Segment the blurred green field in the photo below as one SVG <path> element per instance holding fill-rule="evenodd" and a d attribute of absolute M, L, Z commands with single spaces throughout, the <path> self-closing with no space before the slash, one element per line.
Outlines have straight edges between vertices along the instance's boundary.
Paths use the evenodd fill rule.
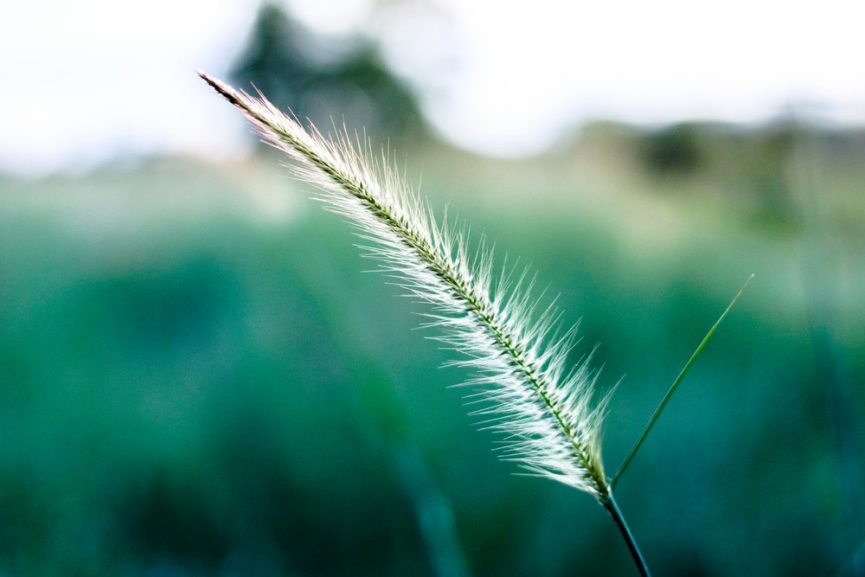
<path fill-rule="evenodd" d="M 493 436 L 475 430 L 459 395 L 460 370 L 437 368 L 448 356 L 415 329 L 419 307 L 402 298 L 356 254 L 349 228 L 315 204 L 270 157 L 227 166 L 167 158 L 113 166 L 84 175 L 28 180 L 0 179 L 0 575 L 564 576 L 636 574 L 626 550 L 605 512 L 583 493 L 515 473 L 492 454 Z M 865 569 L 863 426 L 865 411 L 865 171 L 861 148 L 839 147 L 830 140 L 796 148 L 783 164 L 760 156 L 752 145 L 706 140 L 707 159 L 692 171 L 652 172 L 641 164 L 639 151 L 609 128 L 545 158 L 516 161 L 480 159 L 437 147 L 411 152 L 409 172 L 438 207 L 449 206 L 504 256 L 534 265 L 540 286 L 559 296 L 569 322 L 581 320 L 582 341 L 574 360 L 597 345 L 604 389 L 618 384 L 606 428 L 605 461 L 612 474 L 665 390 L 702 336 L 751 272 L 757 278 L 706 350 L 619 487 L 619 500 L 656 575 L 861 575 Z"/>

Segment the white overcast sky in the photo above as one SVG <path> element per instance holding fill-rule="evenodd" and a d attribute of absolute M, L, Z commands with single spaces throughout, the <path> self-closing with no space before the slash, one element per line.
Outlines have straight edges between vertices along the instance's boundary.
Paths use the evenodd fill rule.
<path fill-rule="evenodd" d="M 767 119 L 789 107 L 806 106 L 831 120 L 860 124 L 865 121 L 865 9 L 852 0 L 788 1 L 733 0 L 706 2 L 677 0 L 631 1 L 531 0 L 430 0 L 441 12 L 414 8 L 402 12 L 401 26 L 390 26 L 388 19 L 369 24 L 369 0 L 285 0 L 302 20 L 324 32 L 338 35 L 370 24 L 367 34 L 383 41 L 395 66 L 424 85 L 423 105 L 434 125 L 448 138 L 467 147 L 502 155 L 540 150 L 562 130 L 587 119 L 602 117 L 652 124 L 694 118 L 751 122 Z M 242 45 L 258 4 L 250 0 L 152 0 L 132 3 L 124 0 L 4 0 L 0 14 L 0 172 L 37 173 L 84 166 L 133 153 L 165 151 L 227 156 L 244 153 L 244 126 L 236 114 L 209 93 L 193 74 L 196 68 L 223 73 Z M 425 21 L 447 15 L 454 28 L 446 37 Z"/>

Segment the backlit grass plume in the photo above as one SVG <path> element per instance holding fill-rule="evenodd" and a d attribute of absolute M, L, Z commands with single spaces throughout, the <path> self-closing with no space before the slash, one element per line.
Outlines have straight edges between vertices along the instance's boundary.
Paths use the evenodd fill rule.
<path fill-rule="evenodd" d="M 551 478 L 591 494 L 612 513 L 644 575 L 648 573 L 612 496 L 601 459 L 601 429 L 607 397 L 593 403 L 594 375 L 586 360 L 568 370 L 568 352 L 574 344 L 574 329 L 558 334 L 559 315 L 552 305 L 542 309 L 530 295 L 532 283 L 524 276 L 510 284 L 507 279 L 493 280 L 491 252 L 482 249 L 471 255 L 465 235 L 452 227 L 439 225 L 427 205 L 419 200 L 385 155 L 373 156 L 367 141 L 353 140 L 344 133 L 330 141 L 313 127 L 306 129 L 295 119 L 281 112 L 262 96 L 254 97 L 201 73 L 208 84 L 244 113 L 267 142 L 286 153 L 294 162 L 289 166 L 297 177 L 318 187 L 318 199 L 353 223 L 365 242 L 364 252 L 379 261 L 382 271 L 392 276 L 413 297 L 431 305 L 428 324 L 438 329 L 437 339 L 461 355 L 453 364 L 470 368 L 472 377 L 465 383 L 475 389 L 470 395 L 485 426 L 502 434 L 501 458 L 516 462 L 527 472 Z"/>

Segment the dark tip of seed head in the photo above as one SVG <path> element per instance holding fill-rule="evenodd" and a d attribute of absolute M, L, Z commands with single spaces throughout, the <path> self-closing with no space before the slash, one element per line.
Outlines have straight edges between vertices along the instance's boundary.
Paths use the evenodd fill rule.
<path fill-rule="evenodd" d="M 198 76 L 219 94 L 228 100 L 233 105 L 239 106 L 240 102 L 234 92 L 221 82 L 211 77 L 202 71 L 197 71 Z"/>

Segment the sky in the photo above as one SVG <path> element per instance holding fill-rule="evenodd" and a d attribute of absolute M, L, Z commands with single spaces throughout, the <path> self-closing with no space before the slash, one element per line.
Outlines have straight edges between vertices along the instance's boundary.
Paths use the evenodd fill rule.
<path fill-rule="evenodd" d="M 536 153 L 588 119 L 609 118 L 651 125 L 698 118 L 758 123 L 790 110 L 805 111 L 826 121 L 865 125 L 865 42 L 861 39 L 865 10 L 850 0 L 697 2 L 677 0 L 591 2 L 551 0 L 426 0 L 426 4 L 391 3 L 388 11 L 374 19 L 371 0 L 283 0 L 298 18 L 320 32 L 337 36 L 359 32 L 382 44 L 387 61 L 418 88 L 425 113 L 437 131 L 450 141 L 476 151 L 503 156 Z M 197 69 L 223 74 L 243 45 L 258 4 L 251 0 L 151 0 L 147 2 L 96 0 L 30 2 L 10 0 L 0 10 L 0 171 L 36 175 L 62 170 L 81 170 L 111 159 L 139 153 L 183 153 L 230 159 L 246 153 L 249 145 L 242 119 L 206 90 L 193 73 Z"/>

